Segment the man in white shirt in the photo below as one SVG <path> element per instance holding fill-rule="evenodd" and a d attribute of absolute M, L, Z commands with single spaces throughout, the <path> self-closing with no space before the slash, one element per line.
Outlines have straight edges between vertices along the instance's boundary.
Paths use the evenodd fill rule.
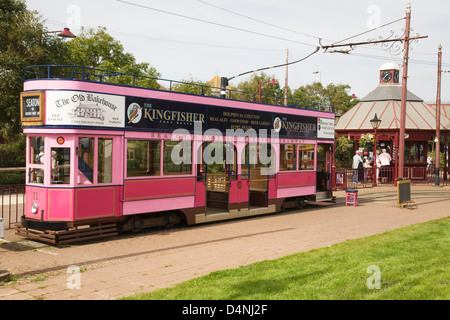
<path fill-rule="evenodd" d="M 353 158 L 353 162 L 352 167 L 354 170 L 353 178 L 353 182 L 358 184 L 360 183 L 358 180 L 358 169 L 360 165 L 360 162 L 362 165 L 363 161 L 360 155 L 362 151 L 358 150 L 357 150 Z"/>
<path fill-rule="evenodd" d="M 383 149 L 381 155 L 379 155 L 378 160 L 381 166 L 381 172 L 382 182 L 385 183 L 386 183 L 389 176 L 389 169 L 386 168 L 391 166 L 390 165 L 392 159 L 386 149 Z"/>

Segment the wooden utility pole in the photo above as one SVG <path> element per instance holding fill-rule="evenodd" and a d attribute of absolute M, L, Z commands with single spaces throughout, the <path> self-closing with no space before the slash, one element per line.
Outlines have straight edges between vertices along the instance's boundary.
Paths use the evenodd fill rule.
<path fill-rule="evenodd" d="M 398 174 L 398 178 L 401 179 L 403 178 L 404 170 L 404 153 L 405 137 L 406 115 L 407 93 L 408 64 L 409 54 L 410 29 L 411 13 L 411 7 L 409 1 L 408 3 L 406 13 L 406 20 L 404 42 L 403 70 L 402 87 L 401 103 L 400 126 L 399 139 Z"/>
<path fill-rule="evenodd" d="M 284 105 L 287 106 L 288 102 L 288 67 L 289 63 L 288 61 L 289 55 L 289 51 L 290 50 L 286 49 L 286 69 L 285 80 L 284 97 Z"/>
<path fill-rule="evenodd" d="M 435 150 L 435 185 L 439 187 L 439 181 L 440 159 L 440 120 L 441 98 L 441 77 L 442 69 L 441 71 L 442 55 L 442 47 L 439 43 L 438 50 L 438 62 L 437 85 L 436 109 L 436 127 Z"/>

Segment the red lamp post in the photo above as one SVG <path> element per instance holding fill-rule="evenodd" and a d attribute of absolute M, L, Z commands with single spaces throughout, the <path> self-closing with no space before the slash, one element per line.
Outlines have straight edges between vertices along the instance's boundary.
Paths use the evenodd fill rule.
<path fill-rule="evenodd" d="M 46 34 L 53 33 L 57 33 L 57 36 L 64 38 L 73 38 L 77 37 L 70 31 L 70 29 L 65 27 L 63 30 L 57 31 L 53 31 L 43 32 Z M 41 45 L 42 38 L 42 34 L 39 34 L 39 45 Z"/>

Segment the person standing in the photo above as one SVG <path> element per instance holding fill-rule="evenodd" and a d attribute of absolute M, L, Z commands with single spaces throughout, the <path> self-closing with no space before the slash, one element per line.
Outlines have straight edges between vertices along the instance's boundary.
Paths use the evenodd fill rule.
<path fill-rule="evenodd" d="M 386 183 L 388 179 L 389 175 L 389 169 L 386 168 L 390 167 L 390 164 L 392 159 L 389 153 L 388 154 L 386 149 L 382 149 L 382 153 L 378 158 L 378 160 L 381 166 L 381 171 L 382 183 Z"/>
<path fill-rule="evenodd" d="M 361 183 L 358 180 L 358 169 L 363 166 L 363 161 L 360 155 L 362 151 L 358 150 L 357 150 L 353 158 L 353 162 L 352 167 L 354 171 L 353 178 L 353 182 L 357 184 Z"/>

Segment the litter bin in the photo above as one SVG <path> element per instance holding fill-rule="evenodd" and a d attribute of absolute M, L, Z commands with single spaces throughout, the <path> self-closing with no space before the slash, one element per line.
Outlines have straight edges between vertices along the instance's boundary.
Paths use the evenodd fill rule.
<path fill-rule="evenodd" d="M 3 239 L 4 237 L 4 218 L 0 218 L 0 239 Z"/>

